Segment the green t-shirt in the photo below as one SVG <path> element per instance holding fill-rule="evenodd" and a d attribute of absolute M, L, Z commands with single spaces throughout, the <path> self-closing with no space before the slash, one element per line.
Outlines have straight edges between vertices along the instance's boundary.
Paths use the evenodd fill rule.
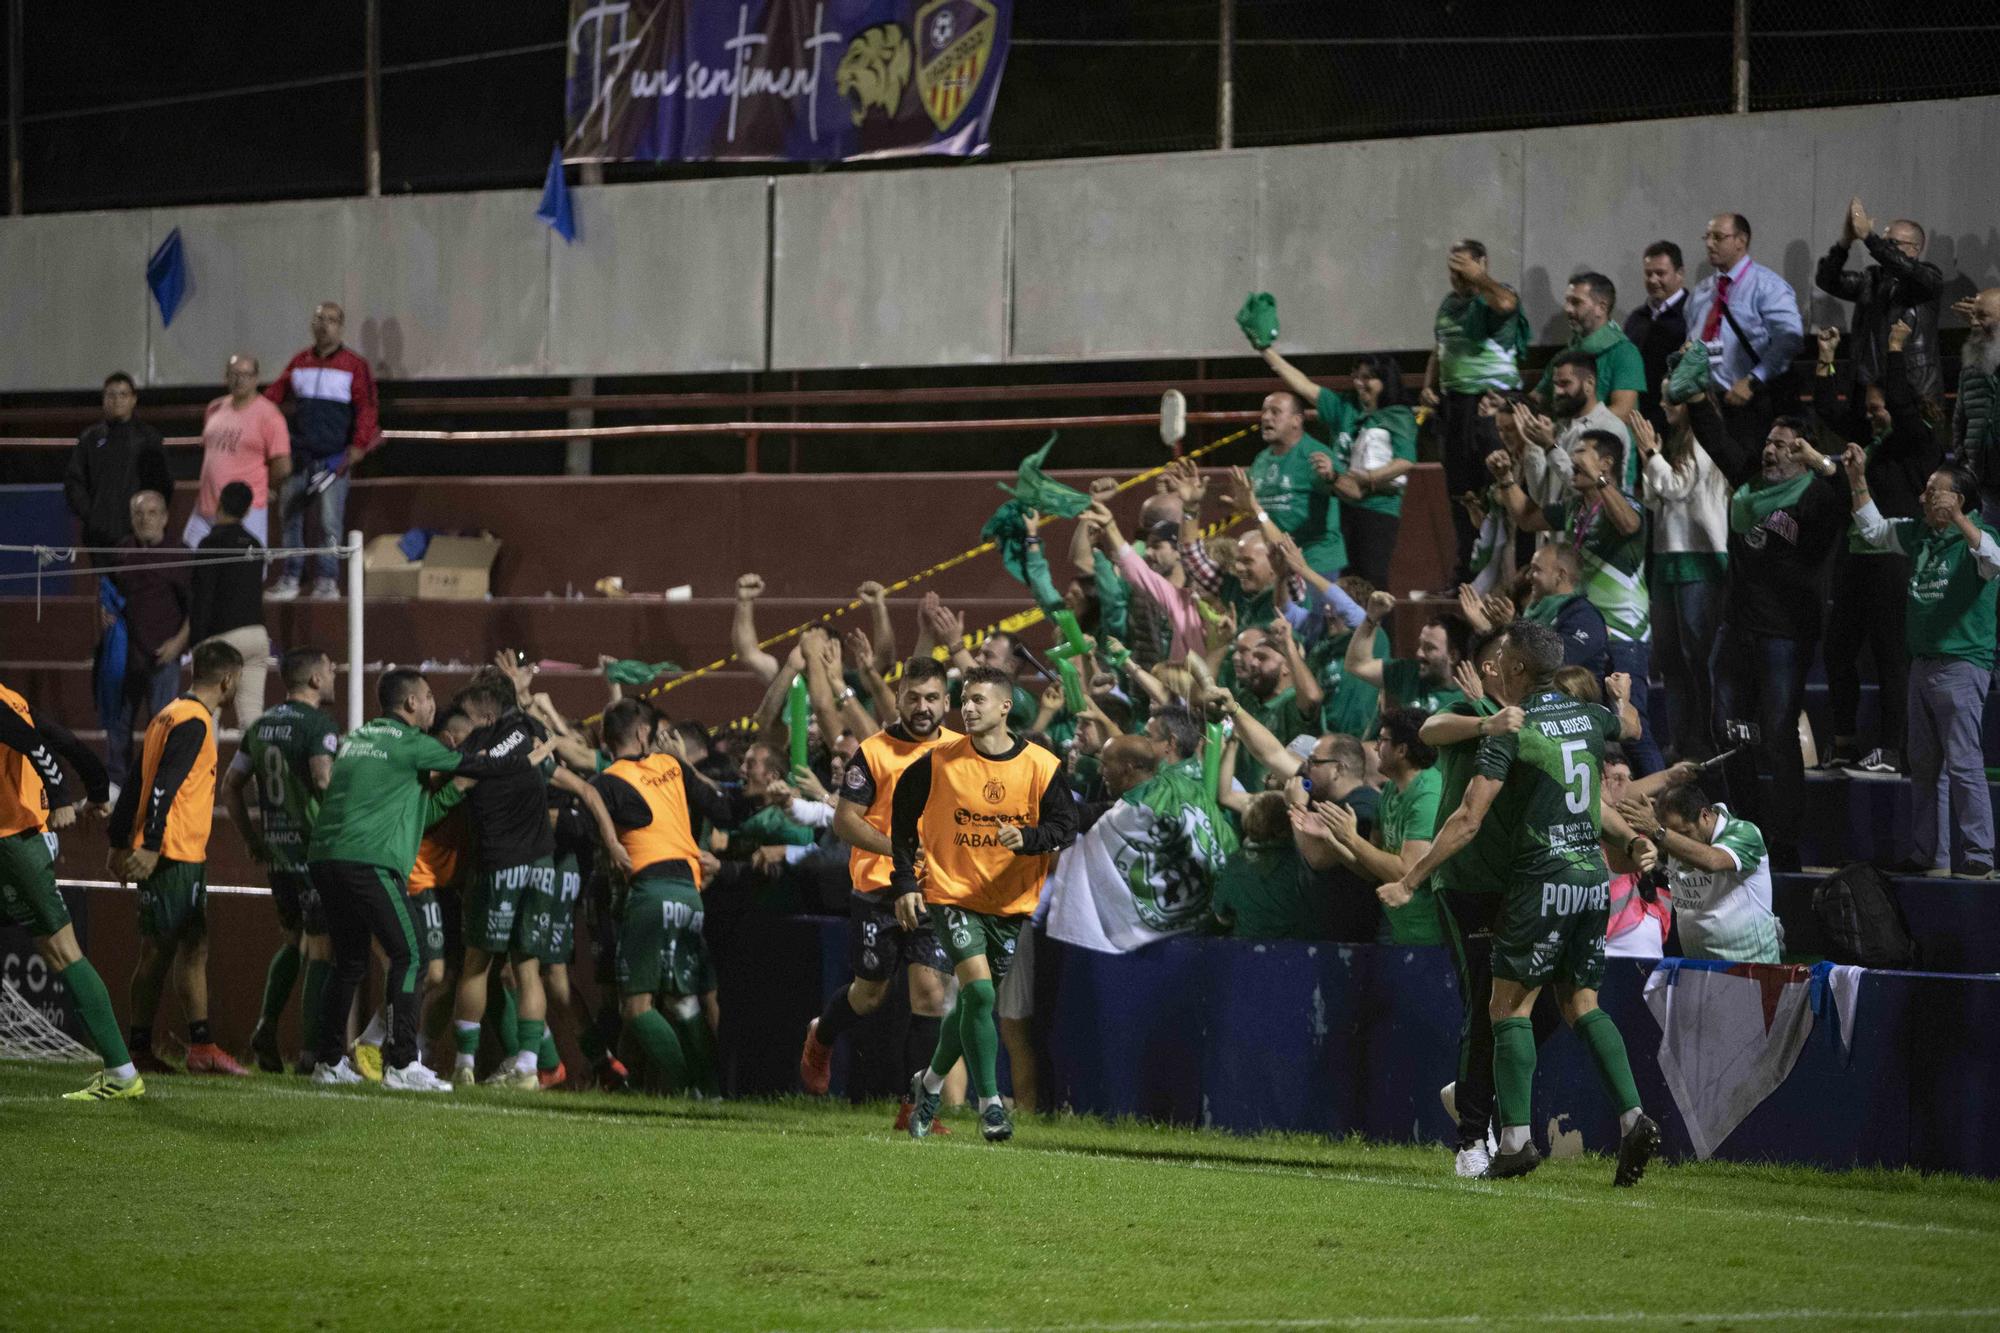
<path fill-rule="evenodd" d="M 1525 890 L 1544 883 L 1589 886 L 1607 885 L 1610 877 L 1600 847 L 1601 764 L 1605 745 L 1619 737 L 1622 724 L 1609 710 L 1548 689 L 1523 702 L 1526 721 L 1519 733 L 1489 736 L 1478 745 L 1475 775 L 1504 781 L 1485 822 L 1512 832 L 1506 889 Z"/>
<path fill-rule="evenodd" d="M 1512 833 L 1490 818 L 1484 821 L 1470 843 L 1441 867 L 1434 878 L 1435 887 L 1442 891 L 1465 893 L 1500 893 L 1506 884 Z M 1439 775 L 1438 827 L 1459 807 L 1476 769 L 1476 760 L 1481 738 L 1475 738 L 1439 747 L 1435 770 Z M 1492 700 L 1483 698 L 1476 701 L 1467 699 L 1451 705 L 1444 711 L 1461 716 L 1487 717 L 1499 710 Z"/>
<path fill-rule="evenodd" d="M 306 857 L 320 805 L 320 793 L 311 776 L 311 760 L 318 755 L 332 759 L 339 747 L 338 731 L 331 718 L 320 708 L 288 700 L 263 713 L 247 733 L 232 767 L 246 770 L 255 783 L 263 837 L 272 854 L 271 869 L 298 874 L 306 869 Z"/>
<path fill-rule="evenodd" d="M 1416 461 L 1416 424 L 1413 412 L 1406 405 L 1391 405 L 1363 415 L 1352 396 L 1321 388 L 1317 405 L 1321 420 L 1328 430 L 1337 473 L 1344 473 L 1358 469 L 1369 472 L 1396 459 Z M 1399 516 L 1403 490 L 1400 486 L 1392 493 L 1368 496 L 1352 503 L 1356 508 Z"/>
<path fill-rule="evenodd" d="M 1316 720 L 1301 709 L 1294 688 L 1284 688 L 1262 702 L 1246 690 L 1236 696 L 1245 711 L 1266 727 L 1281 745 L 1287 745 L 1295 737 L 1304 733 L 1316 733 Z M 1239 745 L 1235 776 L 1245 789 L 1253 794 L 1264 789 L 1266 769 L 1244 746 Z"/>
<path fill-rule="evenodd" d="M 1384 663 L 1382 692 L 1390 709 L 1414 708 L 1427 713 L 1433 713 L 1465 700 L 1466 696 L 1455 685 L 1431 686 L 1421 679 L 1419 664 L 1413 659 L 1390 659 Z"/>
<path fill-rule="evenodd" d="M 760 847 L 769 845 L 810 846 L 815 842 L 814 830 L 792 820 L 782 807 L 765 805 L 731 831 L 732 850 L 738 847 Z"/>
<path fill-rule="evenodd" d="M 1628 390 L 1638 393 L 1643 402 L 1648 392 L 1642 355 L 1616 322 L 1609 322 L 1588 336 L 1572 338 L 1565 350 L 1582 350 L 1592 355 L 1596 363 L 1596 396 L 1599 401 L 1608 403 L 1613 392 Z M 1545 403 L 1551 400 L 1553 389 L 1553 357 L 1550 365 L 1545 368 L 1535 392 Z"/>
<path fill-rule="evenodd" d="M 1278 528 L 1293 537 L 1311 568 L 1330 578 L 1337 577 L 1347 564 L 1345 543 L 1330 483 L 1321 482 L 1312 463 L 1315 454 L 1335 458 L 1325 445 L 1310 436 L 1302 436 L 1298 443 L 1281 455 L 1268 446 L 1253 459 L 1248 475 L 1256 501 Z"/>
<path fill-rule="evenodd" d="M 1378 844 L 1386 851 L 1397 855 L 1406 841 L 1429 841 L 1434 837 L 1440 816 L 1441 776 L 1435 768 L 1421 769 L 1405 785 L 1387 781 L 1382 788 L 1376 827 Z M 1391 942 L 1404 945 L 1435 944 L 1443 942 L 1433 886 L 1429 880 L 1416 887 L 1411 901 L 1401 907 L 1384 909 Z"/>
<path fill-rule="evenodd" d="M 1435 336 L 1440 387 L 1447 393 L 1476 394 L 1491 390 L 1507 390 L 1521 388 L 1520 360 L 1529 342 L 1529 328 L 1518 307 L 1512 314 L 1501 316 L 1478 293 L 1461 294 L 1454 291 L 1445 296 L 1435 316 Z"/>
<path fill-rule="evenodd" d="M 1376 688 L 1346 674 L 1344 666 L 1345 653 L 1353 631 L 1343 630 L 1320 640 L 1306 658 L 1322 688 L 1321 731 L 1364 737 L 1374 728 L 1378 713 L 1380 693 Z M 1386 660 L 1391 649 L 1387 629 L 1377 629 L 1375 644 L 1376 660 Z"/>
<path fill-rule="evenodd" d="M 1210 909 L 1234 938 L 1252 940 L 1325 940 L 1331 935 L 1332 907 L 1328 894 L 1318 888 L 1291 841 L 1268 843 L 1245 843 L 1225 860 L 1216 876 Z"/>
<path fill-rule="evenodd" d="M 1910 556 L 1911 568 L 1906 624 L 1906 644 L 1911 656 L 1951 657 L 1967 661 L 1990 671 L 1995 664 L 1996 596 L 2000 581 L 1981 578 L 1973 552 L 1956 525 L 1935 532 L 1921 518 L 1890 519 L 1896 547 Z M 1989 537 L 1995 532 L 1976 516 L 1972 521 Z"/>
<path fill-rule="evenodd" d="M 480 776 L 524 769 L 524 755 L 500 760 L 464 756 L 396 717 L 377 717 L 349 733 L 339 746 L 329 787 L 323 795 L 308 854 L 309 861 L 348 861 L 377 866 L 407 877 L 428 820 L 435 817 L 422 774 L 432 772 Z"/>
<path fill-rule="evenodd" d="M 1650 602 L 1646 581 L 1647 534 L 1645 512 L 1634 496 L 1625 492 L 1625 500 L 1640 516 L 1639 526 L 1629 535 L 1619 533 L 1605 512 L 1603 504 L 1579 494 L 1571 500 L 1543 510 L 1546 519 L 1578 553 L 1581 570 L 1581 591 L 1604 617 L 1608 637 L 1614 641 L 1645 642 L 1650 639 Z"/>

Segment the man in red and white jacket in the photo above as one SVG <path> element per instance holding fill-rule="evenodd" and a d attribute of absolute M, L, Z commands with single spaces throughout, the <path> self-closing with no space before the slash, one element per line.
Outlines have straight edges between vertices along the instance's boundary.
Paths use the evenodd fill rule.
<path fill-rule="evenodd" d="M 293 470 L 283 489 L 282 545 L 297 549 L 305 544 L 307 509 L 317 509 L 321 545 L 335 545 L 344 537 L 344 511 L 353 465 L 379 442 L 377 391 L 368 360 L 343 345 L 344 310 L 334 302 L 323 302 L 315 308 L 311 322 L 312 345 L 296 354 L 264 393 L 273 403 L 290 410 Z M 339 597 L 338 562 L 329 555 L 313 555 L 311 597 Z M 299 596 L 306 558 L 295 556 L 285 560 L 281 576 L 266 597 L 283 601 Z"/>

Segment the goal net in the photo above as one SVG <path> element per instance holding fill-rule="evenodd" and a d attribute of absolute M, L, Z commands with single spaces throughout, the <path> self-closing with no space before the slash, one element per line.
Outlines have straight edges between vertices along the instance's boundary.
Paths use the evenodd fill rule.
<path fill-rule="evenodd" d="M 18 993 L 11 982 L 0 981 L 0 1060 L 26 1061 L 97 1062 L 98 1055 L 64 1033 Z"/>

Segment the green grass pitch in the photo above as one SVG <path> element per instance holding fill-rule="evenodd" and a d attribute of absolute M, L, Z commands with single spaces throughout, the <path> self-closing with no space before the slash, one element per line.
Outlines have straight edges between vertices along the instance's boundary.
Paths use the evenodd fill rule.
<path fill-rule="evenodd" d="M 709 1104 L 591 1095 L 468 1092 L 448 1097 L 315 1090 L 299 1079 L 155 1079 L 144 1102 L 91 1105 L 57 1100 L 84 1072 L 0 1065 L 0 1329 L 668 1327 L 706 1329 L 1416 1329 L 2000 1327 L 2000 1186 L 1956 1178 L 1713 1164 L 1654 1168 L 1637 1191 L 1612 1191 L 1605 1158 L 1562 1159 L 1520 1182 L 1457 1181 L 1443 1149 L 1224 1134 L 1077 1119 L 1023 1120 L 1011 1145 L 985 1146 L 966 1113 L 948 1116 L 952 1137 L 918 1144 L 890 1132 L 887 1109 L 785 1102 Z"/>

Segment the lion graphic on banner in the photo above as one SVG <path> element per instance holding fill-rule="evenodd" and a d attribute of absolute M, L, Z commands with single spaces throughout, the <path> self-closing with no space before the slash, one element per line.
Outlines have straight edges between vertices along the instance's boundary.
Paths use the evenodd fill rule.
<path fill-rule="evenodd" d="M 853 124 L 860 125 L 872 107 L 879 107 L 893 119 L 912 75 L 913 53 L 909 39 L 899 24 L 883 23 L 861 31 L 849 45 L 837 68 L 836 90 L 840 95 L 854 97 Z"/>

